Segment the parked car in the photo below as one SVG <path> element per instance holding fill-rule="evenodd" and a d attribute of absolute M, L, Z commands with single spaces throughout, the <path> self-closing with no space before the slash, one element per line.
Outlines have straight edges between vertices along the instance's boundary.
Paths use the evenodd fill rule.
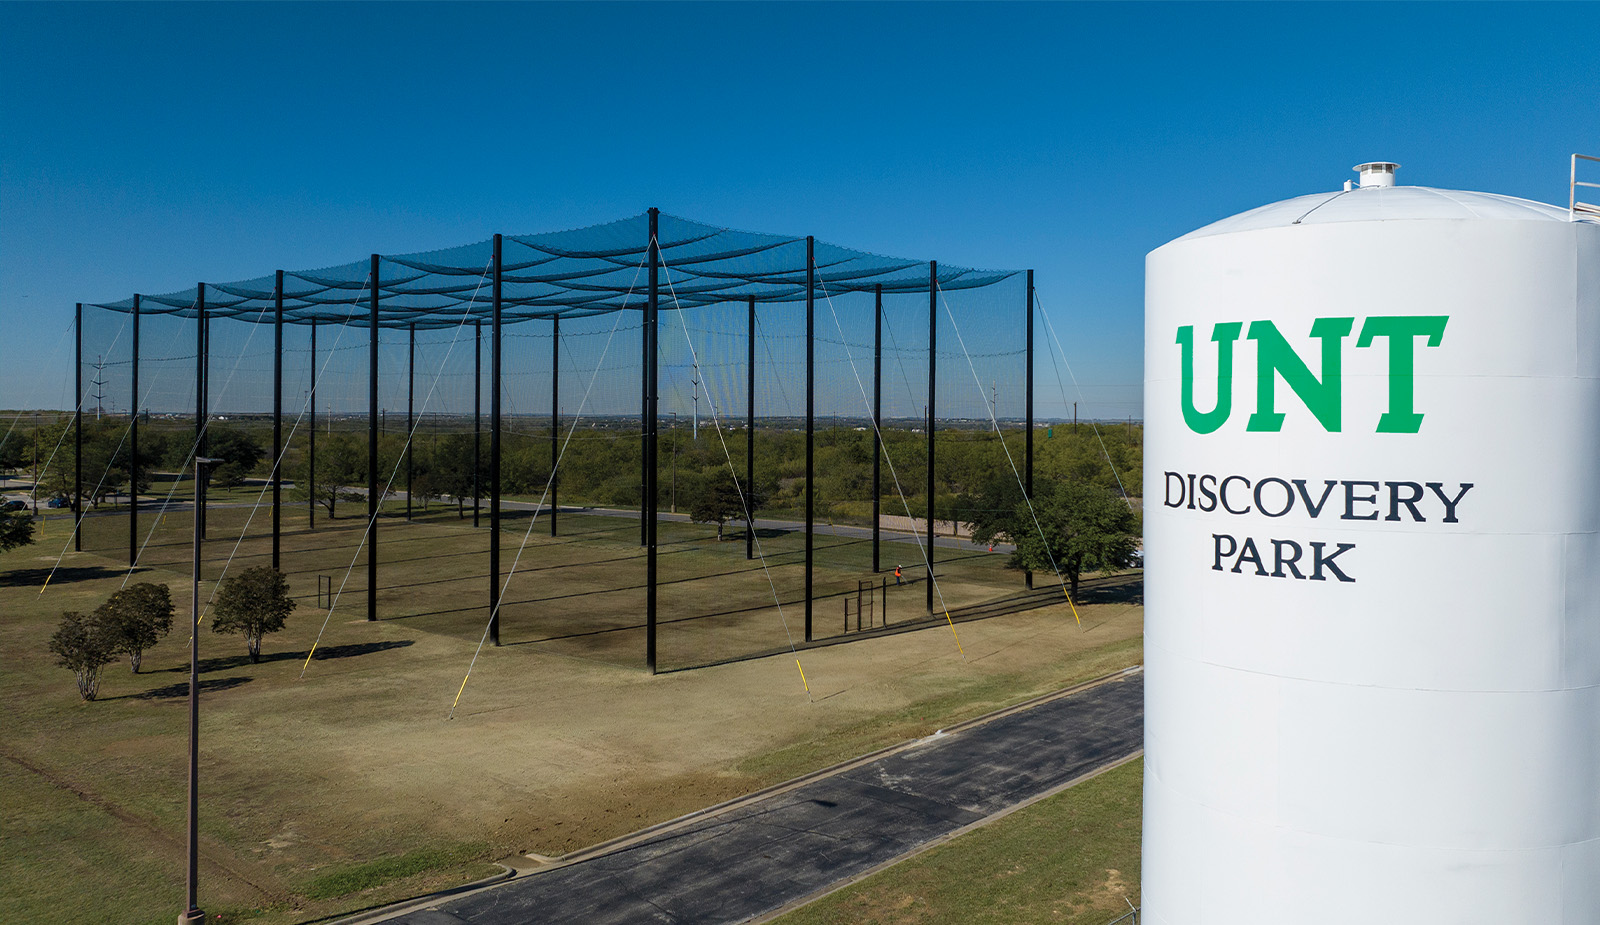
<path fill-rule="evenodd" d="M 27 508 L 27 502 L 19 500 L 10 500 L 5 503 L 2 509 L 7 512 L 14 511 L 23 510 Z"/>
<path fill-rule="evenodd" d="M 57 509 L 69 506 L 68 498 L 58 496 L 50 499 L 46 505 L 48 508 Z"/>

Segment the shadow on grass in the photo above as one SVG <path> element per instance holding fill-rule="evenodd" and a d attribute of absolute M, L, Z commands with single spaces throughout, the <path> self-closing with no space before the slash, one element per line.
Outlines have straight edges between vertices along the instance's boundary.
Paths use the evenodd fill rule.
<path fill-rule="evenodd" d="M 189 685 L 186 680 L 139 693 L 110 698 L 100 698 L 104 700 L 133 699 L 150 700 L 170 700 L 188 697 Z M 250 677 L 233 677 L 202 680 L 199 685 L 201 693 L 211 693 L 235 688 L 252 681 Z"/>
<path fill-rule="evenodd" d="M 1143 605 L 1144 584 L 1142 572 L 1123 573 L 1099 579 L 1093 584 L 1086 582 L 1081 583 L 1077 600 L 1078 604 L 1124 604 Z"/>
<path fill-rule="evenodd" d="M 353 657 L 406 647 L 414 645 L 414 640 L 391 640 L 383 641 L 317 647 L 315 654 L 315 661 Z M 202 673 L 239 669 L 251 665 L 247 654 L 207 658 L 200 659 L 199 668 Z M 267 664 L 282 661 L 305 661 L 307 651 L 294 652 L 271 652 L 261 654 L 258 664 Z M 187 664 L 163 670 L 169 673 L 185 673 L 189 670 Z M 202 682 L 202 690 L 207 682 Z"/>
<path fill-rule="evenodd" d="M 0 587 L 35 587 L 42 586 L 47 578 L 54 584 L 100 579 L 112 577 L 123 574 L 126 570 L 122 568 L 112 569 L 96 565 L 58 568 L 52 578 L 50 568 L 13 569 L 0 573 Z"/>

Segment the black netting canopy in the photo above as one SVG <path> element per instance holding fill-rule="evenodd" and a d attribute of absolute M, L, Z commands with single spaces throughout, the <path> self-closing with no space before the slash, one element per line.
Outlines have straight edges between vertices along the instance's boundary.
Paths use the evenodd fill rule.
<path fill-rule="evenodd" d="M 536 318 L 577 317 L 644 308 L 649 244 L 649 214 L 579 229 L 530 235 L 505 235 L 502 240 L 502 318 L 507 323 Z M 736 301 L 783 302 L 806 297 L 807 258 L 805 237 L 730 230 L 660 213 L 661 308 L 673 309 Z M 464 315 L 487 320 L 491 311 L 492 240 L 415 254 L 381 255 L 378 260 L 379 324 L 385 327 L 429 329 L 459 325 Z M 283 273 L 284 321 L 292 323 L 370 323 L 370 258 L 327 268 Z M 929 286 L 928 262 L 884 256 L 815 241 L 813 248 L 818 292 L 926 293 Z M 204 305 L 207 316 L 258 319 L 275 307 L 275 274 L 237 282 L 205 284 Z M 199 286 L 174 292 L 140 296 L 140 312 L 195 317 L 200 299 Z M 1015 270 L 984 270 L 938 265 L 938 286 L 942 289 L 969 289 L 992 285 L 1017 274 Z M 128 313 L 134 309 L 132 297 L 95 306 Z"/>

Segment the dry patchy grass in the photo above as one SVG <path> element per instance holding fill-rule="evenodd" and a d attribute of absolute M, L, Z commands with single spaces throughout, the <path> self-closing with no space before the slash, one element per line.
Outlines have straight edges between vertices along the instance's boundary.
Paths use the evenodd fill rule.
<path fill-rule="evenodd" d="M 270 923 L 310 920 L 482 876 L 492 859 L 518 853 L 562 854 L 1022 699 L 1140 662 L 1141 613 L 1136 596 L 1086 606 L 1084 629 L 1060 606 L 960 625 L 965 661 L 944 626 L 801 652 L 812 695 L 803 690 L 792 656 L 762 658 L 650 677 L 644 671 L 637 522 L 598 517 L 563 517 L 564 536 L 531 545 L 508 593 L 502 648 L 484 649 L 454 719 L 445 719 L 484 628 L 487 579 L 481 572 L 486 535 L 437 510 L 414 524 L 383 522 L 378 623 L 364 621 L 364 569 L 356 568 L 334 613 L 316 607 L 315 575 L 344 576 L 360 526 L 344 517 L 309 533 L 300 513 L 286 517 L 284 563 L 301 606 L 253 666 L 240 639 L 203 632 L 201 905 L 235 919 Z M 70 673 L 53 665 L 44 647 L 62 610 L 93 608 L 121 583 L 126 555 L 68 554 L 45 594 L 38 589 L 67 536 L 61 522 L 51 522 L 41 543 L 0 556 L 0 693 L 8 707 L 0 766 L 0 808 L 8 817 L 0 859 L 0 921 L 170 921 L 182 892 L 186 715 L 188 514 L 158 525 L 138 580 L 167 581 L 179 606 L 178 630 L 146 655 L 143 673 L 108 665 L 99 702 L 79 703 Z M 786 636 L 757 564 L 744 562 L 741 542 L 714 543 L 707 528 L 663 524 L 663 579 L 662 602 L 662 662 L 669 667 L 781 643 Z M 958 601 L 991 599 L 1018 581 L 976 554 L 940 568 L 946 593 Z M 819 587 L 851 589 L 870 546 L 830 538 L 819 552 Z M 226 560 L 248 509 L 224 507 L 212 513 L 205 594 Z M 781 598 L 799 593 L 797 539 L 770 538 Z M 112 548 L 125 519 L 91 519 L 90 548 Z M 255 536 L 242 543 L 232 568 L 266 562 L 267 541 Z M 903 614 L 920 616 L 921 587 L 902 589 Z M 792 633 L 800 608 L 784 606 Z M 320 631 L 316 658 L 300 670 Z M 519 535 L 507 538 L 508 568 Z"/>

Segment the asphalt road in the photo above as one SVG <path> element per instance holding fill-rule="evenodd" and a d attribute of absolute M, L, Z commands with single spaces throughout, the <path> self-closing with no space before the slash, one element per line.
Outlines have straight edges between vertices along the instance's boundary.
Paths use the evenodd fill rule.
<path fill-rule="evenodd" d="M 661 922 L 700 925 L 746 922 L 817 894 L 1018 804 L 1060 788 L 1085 774 L 1136 754 L 1142 746 L 1143 676 L 1133 673 L 950 733 L 938 734 L 891 753 L 723 810 L 664 828 L 595 856 L 425 905 L 385 919 L 407 925 L 518 925 L 526 923 L 622 923 Z"/>

